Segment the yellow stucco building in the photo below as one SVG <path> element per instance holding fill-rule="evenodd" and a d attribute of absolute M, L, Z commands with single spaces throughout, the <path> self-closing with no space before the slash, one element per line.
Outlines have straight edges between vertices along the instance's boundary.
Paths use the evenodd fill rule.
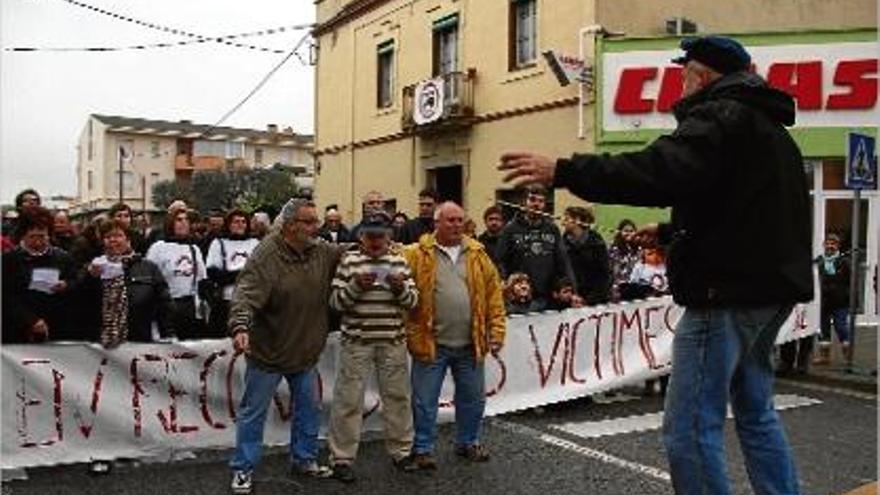
<path fill-rule="evenodd" d="M 546 51 L 574 57 L 583 56 L 589 66 L 595 65 L 598 41 L 616 33 L 627 38 L 668 36 L 668 21 L 679 17 L 696 24 L 698 32 L 733 33 L 876 27 L 877 8 L 875 0 L 735 0 L 723 3 L 694 0 L 643 1 L 635 0 L 316 0 L 317 15 L 316 126 L 316 188 L 318 205 L 338 204 L 348 222 L 359 220 L 361 197 L 370 190 L 382 191 L 398 209 L 411 214 L 417 211 L 417 192 L 424 187 L 434 187 L 446 198 L 458 200 L 476 217 L 498 198 L 513 197 L 504 187 L 495 166 L 502 151 L 528 148 L 555 156 L 603 149 L 597 138 L 596 85 L 582 90 L 577 83 L 562 87 L 541 54 Z M 555 199 L 557 213 L 573 199 L 560 191 Z M 599 216 L 614 216 L 607 208 Z"/>

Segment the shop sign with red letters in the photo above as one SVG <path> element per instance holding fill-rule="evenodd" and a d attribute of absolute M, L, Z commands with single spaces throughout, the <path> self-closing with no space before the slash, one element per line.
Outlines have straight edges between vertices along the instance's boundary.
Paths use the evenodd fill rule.
<path fill-rule="evenodd" d="M 876 42 L 847 42 L 791 45 L 747 46 L 753 60 L 753 70 L 767 80 L 771 85 L 792 95 L 796 101 L 797 113 L 796 128 L 876 126 L 880 119 L 878 104 L 878 56 L 880 45 Z M 676 127 L 672 111 L 674 104 L 681 98 L 682 82 L 682 68 L 669 61 L 683 52 L 675 50 L 647 50 L 604 53 L 602 57 L 602 126 L 604 131 L 632 131 L 644 129 L 670 129 Z"/>

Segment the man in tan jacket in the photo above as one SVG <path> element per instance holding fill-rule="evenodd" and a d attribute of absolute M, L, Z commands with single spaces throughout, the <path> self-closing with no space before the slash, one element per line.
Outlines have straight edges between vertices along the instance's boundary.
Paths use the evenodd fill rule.
<path fill-rule="evenodd" d="M 487 353 L 497 353 L 503 345 L 506 321 L 500 276 L 481 243 L 463 235 L 464 211 L 455 203 L 447 202 L 440 205 L 435 212 L 435 232 L 420 239 L 419 243 L 407 246 L 405 251 L 420 297 L 407 323 L 407 343 L 412 358 L 412 404 L 415 434 L 413 447 L 414 463 L 419 469 L 436 469 L 433 453 L 436 436 L 436 423 L 440 391 L 448 369 L 452 372 L 455 388 L 456 426 L 456 454 L 469 460 L 480 462 L 489 460 L 488 450 L 480 442 L 480 430 L 485 404 L 483 359 Z"/>

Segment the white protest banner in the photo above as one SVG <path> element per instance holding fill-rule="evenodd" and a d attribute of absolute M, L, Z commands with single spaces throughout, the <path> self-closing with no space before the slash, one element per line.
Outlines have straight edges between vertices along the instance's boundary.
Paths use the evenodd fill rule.
<path fill-rule="evenodd" d="M 125 344 L 112 351 L 86 343 L 27 345 L 5 345 L 2 349 L 2 469 L 60 464 L 121 457 L 135 458 L 167 454 L 175 449 L 228 448 L 234 444 L 234 420 L 242 389 L 246 358 L 233 352 L 229 339 L 168 344 Z M 508 318 L 506 346 L 497 357 L 486 357 L 487 416 L 593 394 L 600 391 L 633 384 L 669 372 L 674 327 L 683 310 L 667 298 Z M 265 433 L 266 445 L 287 444 L 291 411 L 286 385 L 281 385 L 270 408 Z M 780 332 L 778 343 L 816 332 L 818 318 L 816 305 L 798 306 Z M 333 335 L 318 367 L 325 420 L 331 403 L 338 339 Z M 380 406 L 375 384 L 369 384 L 365 400 L 366 428 L 377 429 Z M 441 421 L 452 420 L 451 384 L 447 382 L 441 397 Z"/>

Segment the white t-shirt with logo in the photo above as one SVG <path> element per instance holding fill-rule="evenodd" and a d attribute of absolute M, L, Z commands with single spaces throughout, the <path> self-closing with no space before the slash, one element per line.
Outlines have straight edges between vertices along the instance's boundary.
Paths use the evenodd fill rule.
<path fill-rule="evenodd" d="M 206 267 L 199 248 L 195 245 L 164 241 L 160 240 L 153 244 L 149 249 L 145 258 L 157 265 L 168 284 L 171 298 L 177 298 L 191 296 L 197 296 L 197 283 L 206 278 Z M 195 281 L 193 275 L 195 271 Z"/>
<path fill-rule="evenodd" d="M 212 241 L 207 254 L 206 265 L 209 268 L 216 268 L 232 272 L 239 271 L 243 269 L 250 255 L 259 243 L 259 240 L 254 238 L 244 239 L 227 239 L 219 238 Z M 226 300 L 231 300 L 234 289 L 234 284 L 228 284 L 223 289 L 223 298 Z M 225 252 L 225 266 L 223 257 Z"/>

